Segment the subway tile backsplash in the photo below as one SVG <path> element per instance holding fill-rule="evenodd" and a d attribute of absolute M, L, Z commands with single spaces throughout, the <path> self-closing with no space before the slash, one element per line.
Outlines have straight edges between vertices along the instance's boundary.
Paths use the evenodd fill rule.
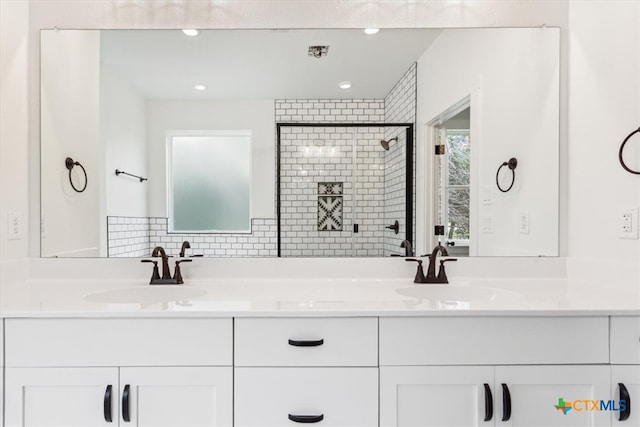
<path fill-rule="evenodd" d="M 218 257 L 273 257 L 277 256 L 276 241 L 276 220 L 272 218 L 256 218 L 252 219 L 251 233 L 232 233 L 224 234 L 194 233 L 184 234 L 167 232 L 167 218 L 159 217 L 146 218 L 126 217 L 114 217 L 110 216 L 107 220 L 108 226 L 109 257 L 139 257 L 150 256 L 152 249 L 156 246 L 162 246 L 170 256 L 178 256 L 183 241 L 189 240 L 191 248 L 187 250 L 186 256 L 199 255 Z M 145 229 L 137 224 L 147 225 Z M 137 250 L 132 250 L 131 245 L 135 246 Z"/>

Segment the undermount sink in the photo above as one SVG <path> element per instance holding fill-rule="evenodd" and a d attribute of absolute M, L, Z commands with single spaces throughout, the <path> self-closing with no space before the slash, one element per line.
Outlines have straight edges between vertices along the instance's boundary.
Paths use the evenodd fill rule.
<path fill-rule="evenodd" d="M 151 285 L 147 286 L 107 290 L 86 295 L 84 299 L 91 302 L 118 304 L 134 303 L 145 304 L 163 303 L 177 301 L 184 301 L 193 299 L 205 295 L 206 291 L 202 289 L 173 285 Z"/>
<path fill-rule="evenodd" d="M 476 303 L 487 303 L 498 302 L 517 301 L 522 299 L 522 294 L 515 292 L 499 289 L 485 287 L 446 285 L 436 285 L 426 284 L 424 285 L 417 285 L 405 288 L 397 289 L 396 292 L 404 296 L 425 300 L 447 302 L 455 303 L 459 302 Z"/>

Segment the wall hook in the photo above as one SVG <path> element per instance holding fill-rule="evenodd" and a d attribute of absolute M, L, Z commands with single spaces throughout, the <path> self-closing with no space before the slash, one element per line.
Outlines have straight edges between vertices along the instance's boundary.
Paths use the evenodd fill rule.
<path fill-rule="evenodd" d="M 625 138 L 620 147 L 618 155 L 621 166 L 628 172 L 632 174 L 640 174 L 640 171 L 635 171 L 629 168 L 625 163 L 623 159 L 623 151 L 626 144 L 630 139 L 631 137 L 637 133 L 640 133 L 640 126 L 639 128 L 633 131 Z"/>
<path fill-rule="evenodd" d="M 499 167 L 496 173 L 496 184 L 498 188 L 501 192 L 506 192 L 510 191 L 513 186 L 515 182 L 515 171 L 518 162 L 516 158 L 512 158 L 507 162 L 503 162 Z M 500 171 L 504 166 L 508 166 L 508 168 L 512 174 L 512 179 L 511 183 L 507 189 L 502 188 L 499 182 L 499 175 Z"/>
<path fill-rule="evenodd" d="M 80 193 L 85 191 L 88 182 L 87 175 L 85 168 L 78 162 L 69 157 L 65 158 L 65 165 L 69 172 L 69 180 L 72 187 L 76 192 Z M 78 166 L 82 169 L 84 176 L 84 186 L 80 189 L 76 188 L 72 180 L 71 172 L 74 166 Z"/>

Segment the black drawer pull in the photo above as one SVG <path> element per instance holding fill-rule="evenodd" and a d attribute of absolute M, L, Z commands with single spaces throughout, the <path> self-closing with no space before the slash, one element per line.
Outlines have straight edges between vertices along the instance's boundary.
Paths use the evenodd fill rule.
<path fill-rule="evenodd" d="M 108 385 L 106 388 L 104 396 L 103 405 L 103 409 L 104 417 L 105 421 L 111 423 L 112 421 L 112 385 Z"/>
<path fill-rule="evenodd" d="M 503 397 L 503 414 L 502 421 L 507 421 L 510 419 L 511 415 L 511 398 L 508 386 L 502 382 L 501 387 L 502 385 Z"/>
<path fill-rule="evenodd" d="M 288 419 L 295 422 L 300 423 L 316 423 L 321 421 L 325 418 L 323 414 L 317 415 L 298 415 L 288 414 Z"/>
<path fill-rule="evenodd" d="M 297 340 L 289 339 L 288 342 L 289 345 L 299 347 L 308 347 L 319 346 L 324 344 L 324 340 L 323 339 L 315 340 Z"/>
<path fill-rule="evenodd" d="M 489 384 L 485 383 L 484 385 L 485 395 L 485 416 L 484 421 L 486 422 L 491 420 L 493 416 L 493 399 L 491 390 Z"/>
<path fill-rule="evenodd" d="M 625 402 L 625 409 L 620 412 L 619 417 L 619 421 L 624 421 L 628 419 L 630 415 L 631 409 L 631 402 L 629 393 L 627 389 L 623 383 L 618 383 L 620 394 L 620 400 Z"/>
<path fill-rule="evenodd" d="M 130 386 L 128 383 L 124 388 L 123 392 L 122 403 L 122 413 L 123 421 L 128 422 L 130 422 Z"/>

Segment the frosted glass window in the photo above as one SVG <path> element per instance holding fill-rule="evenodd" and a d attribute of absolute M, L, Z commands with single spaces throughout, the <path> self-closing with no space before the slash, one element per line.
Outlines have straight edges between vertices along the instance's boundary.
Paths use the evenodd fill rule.
<path fill-rule="evenodd" d="M 169 171 L 168 189 L 169 217 L 169 232 L 251 232 L 250 210 L 251 190 L 251 131 L 223 132 L 207 132 L 170 135 L 168 139 Z"/>

